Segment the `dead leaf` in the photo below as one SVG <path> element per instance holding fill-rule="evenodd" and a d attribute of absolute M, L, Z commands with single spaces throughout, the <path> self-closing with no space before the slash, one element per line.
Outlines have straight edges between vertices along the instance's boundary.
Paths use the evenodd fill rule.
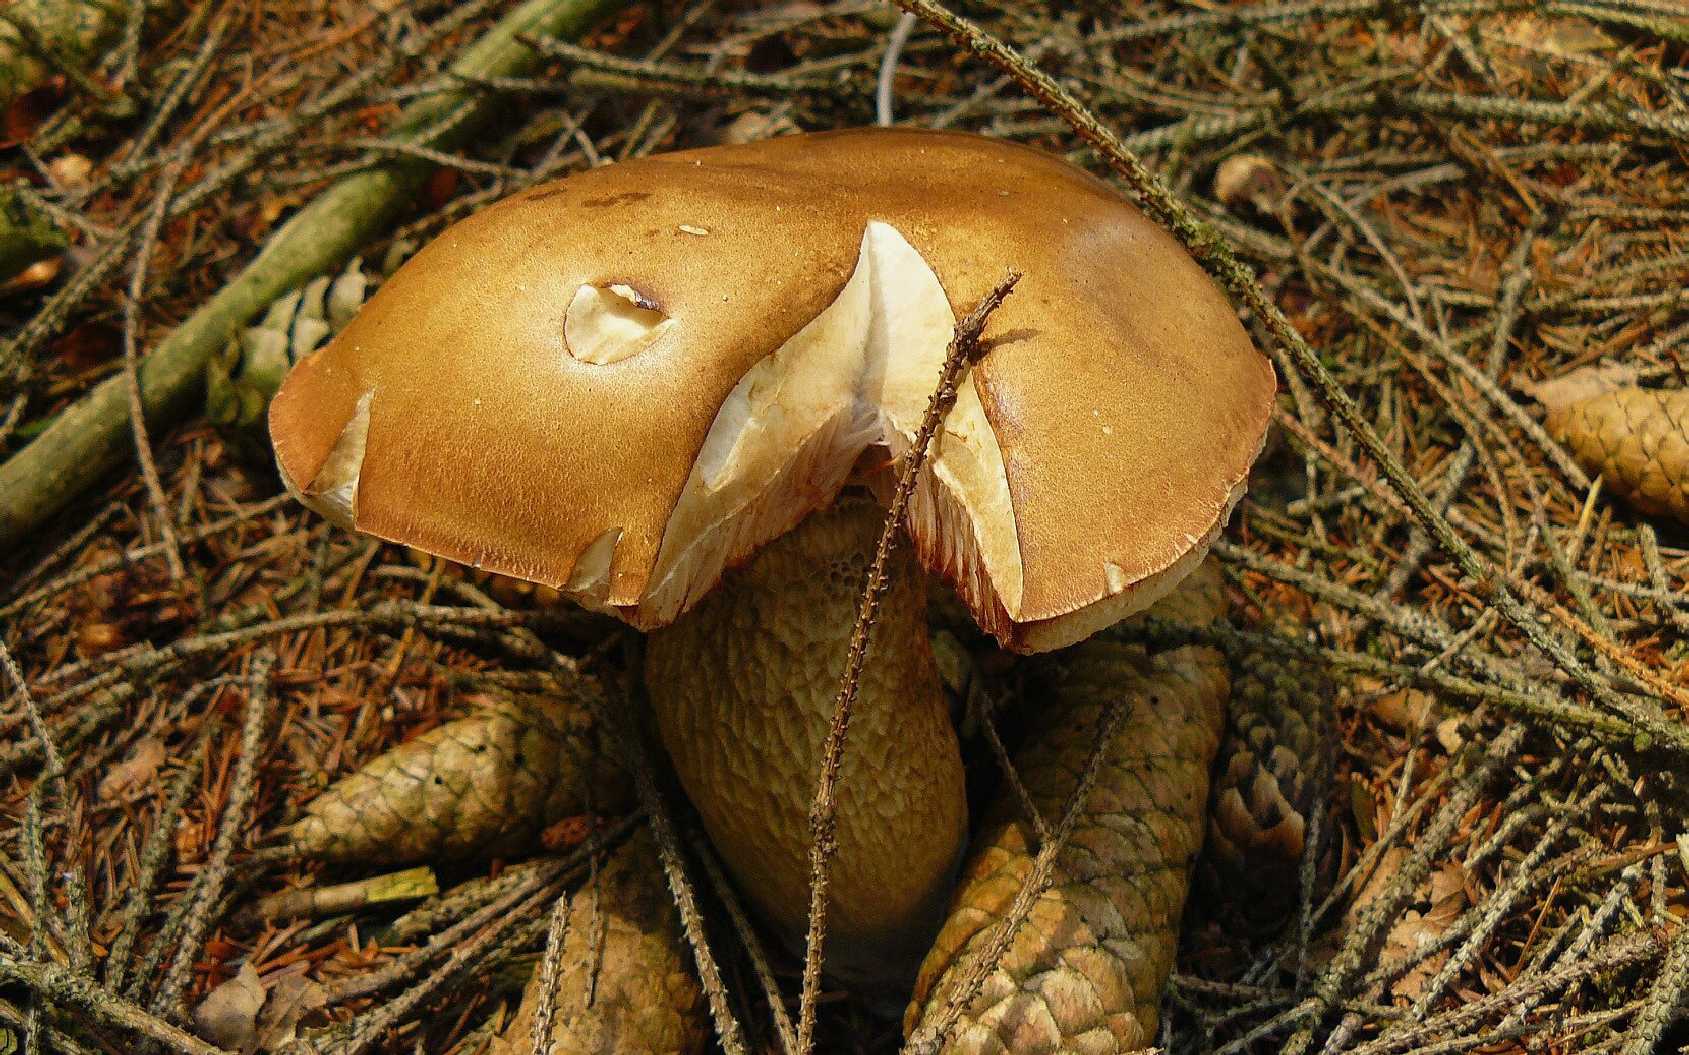
<path fill-rule="evenodd" d="M 1350 782 L 1352 814 L 1364 842 L 1369 844 L 1375 842 L 1378 836 L 1377 818 L 1378 804 L 1370 788 L 1359 779 Z"/>
<path fill-rule="evenodd" d="M 1448 717 L 1439 722 L 1436 727 L 1435 735 L 1438 742 L 1448 754 L 1455 755 L 1464 745 L 1464 737 L 1461 731 L 1461 719 L 1454 717 Z"/>
<path fill-rule="evenodd" d="M 64 267 L 64 254 L 34 262 L 0 286 L 0 296 L 12 296 L 47 285 L 56 279 Z"/>
<path fill-rule="evenodd" d="M 75 646 L 78 654 L 86 659 L 100 656 L 130 644 L 128 636 L 118 624 L 107 622 L 94 622 L 83 625 L 76 631 Z"/>
<path fill-rule="evenodd" d="M 1432 695 L 1423 691 L 1409 688 L 1389 693 L 1379 697 L 1373 704 L 1373 713 L 1382 722 L 1398 732 L 1407 732 L 1422 729 L 1435 717 L 1436 701 Z"/>
<path fill-rule="evenodd" d="M 442 166 L 434 170 L 430 175 L 424 189 L 424 196 L 429 210 L 436 210 L 444 206 L 455 195 L 461 178 L 457 169 Z"/>
<path fill-rule="evenodd" d="M 1346 918 L 1352 923 L 1358 922 L 1362 910 L 1373 900 L 1381 896 L 1386 886 L 1396 874 L 1408 857 L 1408 852 L 1404 847 L 1395 846 L 1385 851 L 1364 885 L 1356 895 L 1346 914 Z"/>
<path fill-rule="evenodd" d="M 563 818 L 542 831 L 540 839 L 543 847 L 550 852 L 557 852 L 573 848 L 584 842 L 593 829 L 593 819 L 591 815 L 578 815 Z"/>
<path fill-rule="evenodd" d="M 1385 961 L 1409 959 L 1423 947 L 1436 941 L 1446 928 L 1446 924 L 1434 921 L 1414 910 L 1408 910 L 1392 927 L 1386 939 L 1384 957 Z M 1396 997 L 1406 1000 L 1416 999 L 1424 993 L 1425 986 L 1448 959 L 1449 951 L 1445 949 L 1422 960 L 1406 971 L 1390 988 Z"/>
<path fill-rule="evenodd" d="M 246 961 L 237 975 L 212 990 L 195 1010 L 195 1028 L 200 1035 L 226 1049 L 246 1054 L 279 1051 L 296 1040 L 302 1020 L 327 1005 L 324 987 L 306 976 L 303 963 L 296 969 L 263 979 L 250 961 Z"/>
<path fill-rule="evenodd" d="M 195 1027 L 200 1036 L 226 1049 L 246 1052 L 254 1050 L 258 1037 L 258 1016 L 265 1003 L 266 993 L 257 971 L 248 960 L 235 977 L 212 989 L 194 1012 Z"/>
<path fill-rule="evenodd" d="M 263 1052 L 279 1051 L 292 1043 L 297 1037 L 300 1024 L 308 1016 L 324 1007 L 327 1001 L 327 993 L 320 984 L 310 979 L 300 970 L 276 978 L 259 1017 L 255 1050 Z"/>
<path fill-rule="evenodd" d="M 157 737 L 147 737 L 137 743 L 126 759 L 111 769 L 99 783 L 98 796 L 100 800 L 109 802 L 126 799 L 153 783 L 159 768 L 166 756 L 164 744 Z"/>
<path fill-rule="evenodd" d="M 303 204 L 304 196 L 296 192 L 286 194 L 267 194 L 261 199 L 258 215 L 265 229 L 272 226 L 287 212 Z"/>
<path fill-rule="evenodd" d="M 72 370 L 89 370 L 109 361 L 122 353 L 122 330 L 103 322 L 93 321 L 74 328 L 53 344 L 54 354 Z"/>
<path fill-rule="evenodd" d="M 1430 893 L 1431 909 L 1426 918 L 1445 928 L 1454 921 L 1467 904 L 1466 886 L 1467 876 L 1465 871 L 1459 864 L 1447 863 L 1434 870 L 1430 878 Z"/>
<path fill-rule="evenodd" d="M 1284 196 L 1285 188 L 1272 161 L 1264 156 L 1251 154 L 1239 154 L 1227 158 L 1217 166 L 1213 181 L 1213 192 L 1216 199 L 1228 207 L 1247 202 L 1260 212 L 1271 213 L 1276 202 Z"/>
<path fill-rule="evenodd" d="M 63 97 L 63 77 L 50 79 L 46 85 L 16 96 L 0 113 L 0 148 L 11 147 L 34 137 L 44 123 L 54 113 Z"/>
<path fill-rule="evenodd" d="M 1426 946 L 1436 942 L 1459 917 L 1469 903 L 1466 892 L 1467 873 L 1458 864 L 1447 863 L 1432 871 L 1427 884 L 1414 891 L 1412 897 L 1422 906 L 1429 902 L 1429 908 L 1406 908 L 1394 922 L 1386 935 L 1381 957 L 1385 962 L 1410 960 Z M 1406 847 L 1392 847 L 1383 854 L 1378 864 L 1347 910 L 1345 918 L 1351 926 L 1357 924 L 1369 903 L 1382 895 L 1411 854 Z M 1401 1000 L 1413 1000 L 1423 993 L 1426 985 L 1449 957 L 1447 949 L 1426 958 L 1404 972 L 1391 987 L 1392 994 Z"/>
<path fill-rule="evenodd" d="M 718 131 L 716 141 L 725 144 L 741 144 L 774 138 L 798 131 L 798 127 L 784 111 L 768 112 L 751 110 L 740 114 Z"/>
<path fill-rule="evenodd" d="M 1616 45 L 1614 39 L 1594 24 L 1583 19 L 1559 17 L 1551 21 L 1538 18 L 1524 17 L 1509 23 L 1503 31 L 1503 36 L 1510 42 L 1523 47 L 1546 51 L 1557 55 L 1568 56 L 1610 52 Z"/>
<path fill-rule="evenodd" d="M 78 153 L 67 153 L 51 160 L 46 167 L 51 178 L 63 188 L 70 191 L 81 191 L 89 186 L 94 165 L 91 159 Z"/>

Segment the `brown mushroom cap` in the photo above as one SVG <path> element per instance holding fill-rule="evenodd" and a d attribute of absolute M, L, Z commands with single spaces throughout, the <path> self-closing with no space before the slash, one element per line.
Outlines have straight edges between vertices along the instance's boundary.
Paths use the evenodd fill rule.
<path fill-rule="evenodd" d="M 332 344 L 298 365 L 271 406 L 271 431 L 283 476 L 300 496 L 367 533 L 550 586 L 647 628 L 673 620 L 732 564 L 831 500 L 866 446 L 903 452 L 936 378 L 951 324 L 1012 268 L 1025 276 L 988 325 L 989 353 L 973 368 L 906 524 L 923 564 L 950 579 L 982 625 L 1010 647 L 1035 651 L 1072 642 L 1154 601 L 1196 563 L 1236 502 L 1265 432 L 1275 380 L 1224 297 L 1176 242 L 1102 181 L 1034 149 L 965 134 L 865 129 L 682 152 L 598 168 L 512 197 L 451 227 L 390 279 Z"/>

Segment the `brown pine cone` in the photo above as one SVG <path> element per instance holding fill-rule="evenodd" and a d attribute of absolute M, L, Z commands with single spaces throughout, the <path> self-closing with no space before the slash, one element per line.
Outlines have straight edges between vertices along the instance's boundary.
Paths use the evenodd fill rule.
<path fill-rule="evenodd" d="M 1173 962 L 1192 861 L 1201 845 L 1210 767 L 1220 734 L 1228 684 L 1224 663 L 1213 649 L 1189 646 L 1150 657 L 1143 649 L 1106 638 L 1097 638 L 1034 663 L 1027 704 L 1039 707 L 1038 726 L 1014 762 L 1040 814 L 1054 826 L 1093 748 L 1097 720 L 1111 700 L 1124 699 L 1130 709 L 1105 752 L 1098 778 L 1069 842 L 1057 859 L 1054 876 L 976 999 L 964 1012 L 943 1051 L 953 1053 L 1115 1053 L 1146 1047 L 1154 1037 L 1160 994 Z M 975 951 L 988 942 L 1033 864 L 1038 840 L 1007 791 L 996 802 L 965 864 L 946 924 L 923 964 L 904 1027 L 911 1035 L 937 1018 Z M 1212 567 L 1149 614 L 1206 622 L 1218 615 L 1221 600 Z"/>
<path fill-rule="evenodd" d="M 1324 737 L 1323 714 L 1335 690 L 1327 675 L 1315 666 L 1274 654 L 1258 653 L 1234 663 L 1227 735 L 1221 747 L 1208 820 L 1208 838 L 1199 869 L 1203 886 L 1221 912 L 1257 932 L 1276 930 L 1287 918 L 1296 901 L 1300 868 Z"/>
<path fill-rule="evenodd" d="M 702 1050 L 712 1035 L 700 986 L 691 971 L 691 955 L 650 834 L 642 827 L 609 859 L 594 882 L 588 881 L 570 900 L 547 1055 L 687 1055 Z M 491 1055 L 530 1055 L 534 1050 L 532 1035 L 541 982 L 537 976 L 529 983 L 515 1017 L 492 1045 Z"/>
<path fill-rule="evenodd" d="M 446 723 L 382 755 L 335 783 L 310 803 L 290 833 L 292 846 L 302 855 L 321 859 L 397 864 L 519 852 L 537 846 L 540 831 L 564 818 L 590 812 L 608 814 L 624 811 L 629 801 L 629 784 L 583 708 L 566 700 L 526 694 L 503 700 L 474 715 Z"/>
<path fill-rule="evenodd" d="M 1646 514 L 1669 515 L 1689 524 L 1689 389 L 1660 390 L 1624 387 L 1563 405 L 1551 406 L 1545 423 L 1549 433 L 1566 445 L 1577 462 L 1590 473 L 1600 473 L 1608 488 Z"/>

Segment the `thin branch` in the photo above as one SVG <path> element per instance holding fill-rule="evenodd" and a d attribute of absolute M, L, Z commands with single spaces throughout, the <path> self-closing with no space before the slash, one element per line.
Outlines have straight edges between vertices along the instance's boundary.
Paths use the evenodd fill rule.
<path fill-rule="evenodd" d="M 157 519 L 167 564 L 173 580 L 181 582 L 186 579 L 172 516 L 152 452 L 140 382 L 137 332 L 139 309 L 144 296 L 148 266 L 181 169 L 180 161 L 166 168 L 161 176 L 154 203 L 141 230 L 138 249 L 131 270 L 131 278 L 124 304 L 124 375 L 131 431 L 142 476 Z"/>
<path fill-rule="evenodd" d="M 126 877 L 128 892 L 122 913 L 122 928 L 106 955 L 104 977 L 105 987 L 114 992 L 122 992 L 131 965 L 130 955 L 146 914 L 150 911 L 160 875 L 174 845 L 177 821 L 189 794 L 193 789 L 207 756 L 208 741 L 203 738 L 172 783 L 141 852 L 136 872 Z"/>
<path fill-rule="evenodd" d="M 878 75 L 876 87 L 876 124 L 887 128 L 894 123 L 893 106 L 894 88 L 897 68 L 902 52 L 917 21 L 914 13 L 904 12 L 899 18 L 889 37 Z"/>
<path fill-rule="evenodd" d="M 177 1021 L 187 1021 L 184 993 L 205 942 L 217 920 L 216 908 L 222 899 L 231 856 L 244 833 L 256 787 L 259 762 L 265 751 L 262 737 L 269 723 L 270 675 L 276 657 L 267 650 L 260 650 L 252 660 L 238 759 L 212 849 L 187 896 L 189 907 L 183 933 L 178 939 L 173 958 L 155 992 L 152 1004 L 153 1012 Z"/>
<path fill-rule="evenodd" d="M 93 1022 L 121 1029 L 157 1042 L 182 1055 L 228 1055 L 222 1050 L 196 1037 L 97 986 L 87 979 L 59 966 L 20 961 L 0 950 L 0 980 L 20 985 L 60 1006 L 76 1010 Z"/>
<path fill-rule="evenodd" d="M 900 474 L 868 572 L 827 737 L 823 742 L 821 768 L 808 819 L 810 834 L 810 899 L 798 1031 L 798 1052 L 811 1052 L 826 932 L 827 904 L 831 859 L 837 848 L 835 793 L 860 676 L 880 602 L 887 585 L 885 569 L 933 437 L 957 396 L 957 387 L 965 371 L 982 353 L 980 337 L 991 314 L 1013 290 L 1021 275 L 1012 271 L 957 323 L 937 384 Z"/>
<path fill-rule="evenodd" d="M 707 840 L 694 831 L 690 840 L 693 851 L 701 863 L 713 891 L 727 913 L 763 990 L 780 1048 L 784 1055 L 798 1055 L 796 1033 L 778 985 L 769 966 L 766 953 L 732 886 L 723 873 Z"/>

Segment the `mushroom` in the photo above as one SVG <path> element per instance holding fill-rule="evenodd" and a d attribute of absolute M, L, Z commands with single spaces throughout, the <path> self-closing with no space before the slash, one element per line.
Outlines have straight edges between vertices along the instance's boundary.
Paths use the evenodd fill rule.
<path fill-rule="evenodd" d="M 304 503 L 359 531 L 548 586 L 650 632 L 646 682 L 657 726 L 683 786 L 743 892 L 780 933 L 796 938 L 807 908 L 807 808 L 879 511 L 857 493 L 884 494 L 912 443 L 957 320 L 1012 267 L 1025 278 L 989 321 L 987 352 L 963 378 L 901 525 L 908 543 L 881 608 L 842 771 L 829 908 L 828 968 L 840 977 L 906 980 L 934 932 L 966 835 L 962 765 L 923 628 L 921 576 L 939 576 L 1001 645 L 1023 653 L 1065 647 L 1155 602 L 1195 566 L 1228 517 L 1263 438 L 1275 381 L 1225 299 L 1175 241 L 1100 180 L 1034 149 L 958 133 L 862 129 L 682 152 L 598 168 L 512 197 L 452 226 L 396 273 L 331 344 L 297 366 L 272 404 L 270 426 L 282 477 Z"/>

